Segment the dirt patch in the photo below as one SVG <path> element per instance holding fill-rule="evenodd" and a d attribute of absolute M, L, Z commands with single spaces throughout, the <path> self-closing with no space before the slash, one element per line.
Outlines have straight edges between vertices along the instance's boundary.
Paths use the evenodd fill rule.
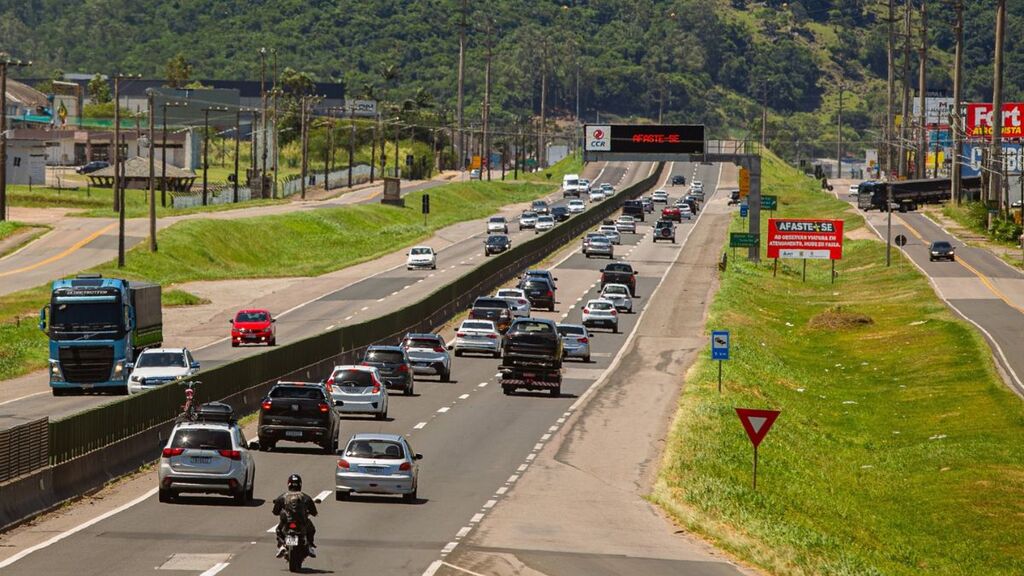
<path fill-rule="evenodd" d="M 845 237 L 851 240 L 871 240 L 880 241 L 880 239 L 871 229 L 866 226 L 850 230 L 849 230 L 844 233 Z"/>
<path fill-rule="evenodd" d="M 829 330 L 837 331 L 850 329 L 873 324 L 874 322 L 870 316 L 860 313 L 844 311 L 840 305 L 812 317 L 808 323 L 808 327 L 812 329 Z"/>

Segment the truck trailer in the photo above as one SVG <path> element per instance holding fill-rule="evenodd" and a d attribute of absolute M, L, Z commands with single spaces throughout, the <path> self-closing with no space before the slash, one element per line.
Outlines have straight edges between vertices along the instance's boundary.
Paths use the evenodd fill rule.
<path fill-rule="evenodd" d="M 868 181 L 860 184 L 857 196 L 858 208 L 865 211 L 876 209 L 885 212 L 889 207 L 904 212 L 916 210 L 919 205 L 943 203 L 951 198 L 952 180 L 948 179 L 937 179 L 911 180 L 889 182 L 880 182 Z M 961 188 L 966 197 L 981 190 L 981 177 L 966 177 L 961 179 Z"/>

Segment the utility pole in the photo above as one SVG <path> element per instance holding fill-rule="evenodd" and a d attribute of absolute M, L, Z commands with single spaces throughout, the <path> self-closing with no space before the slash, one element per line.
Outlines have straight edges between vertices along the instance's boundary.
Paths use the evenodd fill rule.
<path fill-rule="evenodd" d="M 963 31 L 963 0 L 956 0 L 956 17 L 955 34 L 956 38 L 953 81 L 954 85 L 954 98 L 953 109 L 950 114 L 950 124 L 953 131 L 953 152 L 951 166 L 952 193 L 953 201 L 959 206 L 961 202 L 961 178 L 960 169 L 961 159 L 962 125 L 960 112 L 962 95 L 962 81 Z"/>
<path fill-rule="evenodd" d="M 837 178 L 842 178 L 842 123 L 843 97 L 844 87 L 841 81 L 838 86 L 839 90 L 839 106 L 838 111 L 837 134 Z"/>
<path fill-rule="evenodd" d="M 271 93 L 273 100 L 273 106 L 272 117 L 273 125 L 272 140 L 274 152 L 274 156 L 272 162 L 272 168 L 274 177 L 272 183 L 272 189 L 271 193 L 273 198 L 277 198 L 278 194 L 277 188 L 279 161 L 279 150 L 278 143 L 279 139 L 278 118 L 278 103 L 281 92 L 278 82 L 277 50 L 275 47 L 272 51 L 273 59 L 273 85 Z"/>
<path fill-rule="evenodd" d="M 260 183 L 261 195 L 265 195 L 264 187 L 267 168 L 267 159 L 268 153 L 267 138 L 268 134 L 267 117 L 267 95 L 265 87 L 265 59 L 267 51 L 265 47 L 261 47 L 260 51 L 261 71 L 260 89 L 261 99 L 261 144 L 262 142 L 261 158 Z"/>
<path fill-rule="evenodd" d="M 9 66 L 22 67 L 31 65 L 31 62 L 10 59 L 8 54 L 0 52 L 0 222 L 6 221 L 7 216 L 6 179 L 7 139 L 7 102 L 6 97 L 7 73 Z"/>
<path fill-rule="evenodd" d="M 466 19 L 468 0 L 462 0 L 461 22 L 459 28 L 458 80 L 457 101 L 457 118 L 459 138 L 458 153 L 458 170 L 461 171 L 465 169 L 465 146 L 464 123 L 464 68 Z"/>
<path fill-rule="evenodd" d="M 491 182 L 490 143 L 489 122 L 490 100 L 490 85 L 493 39 L 493 23 L 491 18 L 487 16 L 486 23 L 485 36 L 486 40 L 485 75 L 485 89 L 483 107 L 483 154 L 482 159 L 486 162 L 487 172 L 487 180 Z"/>
<path fill-rule="evenodd" d="M 894 165 L 893 144 L 895 128 L 894 115 L 895 87 L 895 57 L 894 53 L 895 47 L 895 25 L 894 0 L 888 0 L 888 17 L 887 21 L 888 27 L 887 64 L 888 75 L 887 80 L 887 102 L 885 132 L 885 158 L 887 179 L 891 180 L 893 176 Z"/>
<path fill-rule="evenodd" d="M 300 97 L 300 137 L 301 159 L 301 198 L 305 200 L 307 173 L 307 149 L 306 145 L 307 121 L 307 100 L 308 96 L 304 95 Z"/>
<path fill-rule="evenodd" d="M 325 121 L 324 127 L 326 131 L 326 145 L 324 157 L 325 166 L 324 167 L 324 189 L 325 193 L 329 191 L 329 178 L 331 166 L 331 158 L 333 147 L 333 118 L 330 117 L 330 113 L 328 110 L 328 117 Z"/>
<path fill-rule="evenodd" d="M 909 150 L 907 132 L 909 124 L 910 104 L 909 70 L 910 56 L 911 16 L 911 5 L 910 0 L 905 0 L 904 21 L 904 52 L 902 81 L 901 122 L 899 136 L 900 157 L 899 162 L 899 175 L 905 178 L 908 173 L 908 158 Z"/>
<path fill-rule="evenodd" d="M 350 131 L 348 161 L 348 186 L 349 188 L 353 187 L 353 169 L 356 134 L 356 127 L 354 121 L 354 116 L 355 106 L 351 106 L 349 111 L 350 119 Z"/>
<path fill-rule="evenodd" d="M 767 82 L 762 83 L 762 108 L 761 131 L 761 146 L 763 150 L 766 146 L 766 135 L 767 113 Z"/>
<path fill-rule="evenodd" d="M 915 160 L 915 174 L 918 179 L 926 178 L 927 145 L 926 141 L 927 131 L 927 120 L 926 97 L 927 90 L 926 79 L 927 49 L 927 27 L 926 0 L 921 0 L 920 12 L 921 16 L 921 45 L 919 51 L 919 98 L 920 120 L 918 144 L 918 150 Z"/>
<path fill-rule="evenodd" d="M 209 111 L 223 112 L 229 110 L 225 107 L 219 106 L 211 106 L 201 109 L 204 113 L 204 131 L 203 154 L 203 171 L 202 194 L 202 205 L 206 206 L 208 203 L 208 156 L 210 144 L 209 139 Z"/>
<path fill-rule="evenodd" d="M 237 203 L 238 201 L 239 177 L 238 179 L 239 165 L 240 143 L 240 124 L 242 108 L 238 108 L 236 111 L 235 136 L 234 161 L 233 172 L 234 176 L 233 189 L 233 203 Z"/>
<path fill-rule="evenodd" d="M 162 155 L 161 178 L 161 206 L 166 208 L 166 194 L 167 190 L 166 179 L 167 149 L 167 107 L 187 107 L 187 102 L 177 102 L 179 101 L 170 102 L 166 101 L 162 103 Z"/>
<path fill-rule="evenodd" d="M 148 112 L 148 132 L 149 148 L 148 157 L 148 180 L 150 237 L 149 248 L 151 252 L 157 252 L 156 223 L 155 171 L 155 114 L 154 93 L 154 89 L 147 90 Z"/>
<path fill-rule="evenodd" d="M 1001 181 L 1003 174 L 1002 152 L 1001 147 L 1002 123 L 1003 84 L 1002 86 L 1004 41 L 1006 10 L 1006 0 L 997 0 L 994 62 L 991 147 L 990 152 L 991 174 L 987 199 L 987 204 L 991 208 L 994 203 L 1001 200 Z"/>
<path fill-rule="evenodd" d="M 400 136 L 400 120 L 396 119 L 395 128 L 395 144 L 394 148 L 395 168 L 395 178 L 400 180 L 400 173 L 399 156 L 400 152 L 399 148 Z"/>
<path fill-rule="evenodd" d="M 115 194 L 115 199 L 118 203 L 118 227 L 119 231 L 118 240 L 118 268 L 123 268 L 125 265 L 125 213 L 126 207 L 125 190 L 121 189 L 119 194 Z M 115 163 L 115 176 L 122 187 L 124 179 L 125 162 Z M 119 139 L 116 143 L 116 147 L 119 155 L 120 148 L 122 143 Z"/>
<path fill-rule="evenodd" d="M 542 59 L 541 72 L 542 78 L 541 87 L 540 120 L 539 135 L 537 152 L 538 158 L 538 163 L 541 168 L 547 168 L 546 161 L 544 135 L 546 120 L 547 69 L 548 61 L 548 41 L 546 35 L 542 40 Z"/>

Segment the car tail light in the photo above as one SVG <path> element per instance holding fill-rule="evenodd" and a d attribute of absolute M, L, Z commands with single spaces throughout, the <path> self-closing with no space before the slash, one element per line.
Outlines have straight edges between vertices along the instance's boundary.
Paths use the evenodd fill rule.
<path fill-rule="evenodd" d="M 442 353 L 445 352 L 445 348 L 441 346 L 435 346 L 433 350 L 436 352 Z"/>
<path fill-rule="evenodd" d="M 333 388 L 334 382 L 333 376 L 327 380 L 325 386 L 328 393 L 331 393 Z"/>
<path fill-rule="evenodd" d="M 348 469 L 350 468 L 350 464 L 344 459 L 339 459 L 337 465 L 339 468 Z"/>
<path fill-rule="evenodd" d="M 272 405 L 272 401 L 270 400 L 266 400 L 262 402 L 261 406 L 264 411 L 268 411 L 271 409 Z"/>
<path fill-rule="evenodd" d="M 466 336 L 466 333 L 462 332 L 458 332 L 456 335 L 456 336 L 461 338 Z"/>
<path fill-rule="evenodd" d="M 590 312 L 588 308 L 586 307 L 583 308 L 583 313 L 588 313 Z"/>
<path fill-rule="evenodd" d="M 221 456 L 229 459 L 239 461 L 241 456 L 241 452 L 237 450 L 220 450 L 219 453 Z"/>
<path fill-rule="evenodd" d="M 528 304 L 529 301 L 525 299 L 518 299 L 518 303 L 521 305 L 525 305 Z"/>
<path fill-rule="evenodd" d="M 374 379 L 374 383 L 373 386 L 372 391 L 375 395 L 381 392 L 381 384 L 378 380 Z"/>
<path fill-rule="evenodd" d="M 295 522 L 289 522 L 288 527 L 290 529 L 297 529 L 297 523 Z"/>
<path fill-rule="evenodd" d="M 408 365 L 404 364 L 403 364 L 399 366 L 398 371 L 401 372 L 408 372 Z"/>
<path fill-rule="evenodd" d="M 228 485 L 230 489 L 234 489 L 238 487 L 238 481 L 233 478 L 232 478 L 228 480 Z"/>
<path fill-rule="evenodd" d="M 412 468 L 411 464 L 407 462 L 403 462 L 399 467 L 400 472 L 401 471 L 410 471 Z"/>
<path fill-rule="evenodd" d="M 164 448 L 162 452 L 162 457 L 168 458 L 176 456 L 183 454 L 184 450 L 183 448 Z"/>
<path fill-rule="evenodd" d="M 326 403 L 322 402 L 318 404 L 318 406 L 319 412 L 325 414 L 330 410 L 330 406 Z"/>
<path fill-rule="evenodd" d="M 549 297 L 553 297 L 554 295 L 553 291 L 549 290 L 547 292 L 547 296 Z"/>
<path fill-rule="evenodd" d="M 613 316 L 616 316 L 617 314 L 617 310 L 615 309 L 613 309 L 610 311 Z"/>
<path fill-rule="evenodd" d="M 487 338 L 492 339 L 497 339 L 498 336 L 497 335 L 492 333 L 488 333 L 486 336 Z"/>
<path fill-rule="evenodd" d="M 583 338 L 579 338 L 578 341 L 580 343 L 584 343 L 584 344 L 589 342 L 589 339 L 586 337 L 581 337 Z"/>

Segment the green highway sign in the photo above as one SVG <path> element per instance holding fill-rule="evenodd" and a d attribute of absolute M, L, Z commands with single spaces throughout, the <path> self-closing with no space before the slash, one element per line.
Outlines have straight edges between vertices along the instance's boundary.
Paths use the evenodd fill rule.
<path fill-rule="evenodd" d="M 759 246 L 759 234 L 731 232 L 730 235 L 730 247 L 755 247 Z"/>
<path fill-rule="evenodd" d="M 761 195 L 761 209 L 773 211 L 778 209 L 777 206 L 778 205 L 777 196 L 771 195 Z"/>

